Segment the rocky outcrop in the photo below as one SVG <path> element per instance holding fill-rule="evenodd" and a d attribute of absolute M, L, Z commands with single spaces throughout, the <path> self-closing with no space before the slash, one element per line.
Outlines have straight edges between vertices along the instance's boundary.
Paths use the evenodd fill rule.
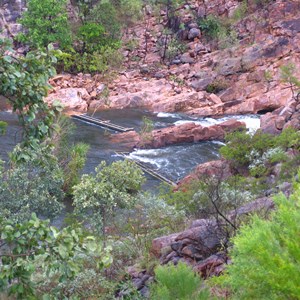
<path fill-rule="evenodd" d="M 214 275 L 218 275 L 224 270 L 225 266 L 228 262 L 228 258 L 226 254 L 221 251 L 222 246 L 228 242 L 228 233 L 224 228 L 225 223 L 222 221 L 214 219 L 200 219 L 194 221 L 188 229 L 183 232 L 157 238 L 152 241 L 152 246 L 151 250 L 152 254 L 159 258 L 162 264 L 172 263 L 177 264 L 179 260 L 184 261 L 193 266 L 194 270 L 198 272 L 204 278 Z M 236 220 L 244 215 L 251 214 L 257 212 L 263 213 L 267 215 L 274 207 L 274 202 L 269 198 L 264 197 L 246 204 L 238 209 L 228 213 L 226 217 L 230 220 Z"/>
<path fill-rule="evenodd" d="M 26 0 L 0 0 L 0 36 L 8 37 L 11 38 L 15 37 L 17 33 L 21 30 L 21 26 L 18 22 L 18 20 L 21 16 L 21 15 L 25 8 Z"/>
<path fill-rule="evenodd" d="M 182 143 L 188 143 L 212 140 L 223 140 L 227 132 L 232 132 L 246 127 L 245 123 L 234 120 L 230 120 L 219 124 L 207 127 L 205 127 L 191 122 L 175 126 L 155 130 L 150 133 L 139 134 L 135 132 L 128 132 L 112 135 L 111 140 L 116 143 L 122 143 L 132 149 L 135 148 L 158 148 L 170 145 Z"/>
<path fill-rule="evenodd" d="M 270 112 L 261 117 L 261 130 L 266 133 L 275 134 L 279 134 L 284 128 L 291 127 L 298 129 L 300 129 L 300 103 L 298 103 L 297 98 L 292 100 L 288 101 L 287 105 L 281 107 L 272 112 Z"/>
<path fill-rule="evenodd" d="M 85 100 L 88 96 L 88 91 L 84 88 L 64 88 L 66 89 L 61 89 L 57 92 L 54 95 L 53 93 L 49 95 L 46 99 L 47 103 L 52 104 L 54 101 L 59 100 L 65 108 L 67 110 L 75 110 L 86 111 L 88 106 L 86 100 Z"/>
<path fill-rule="evenodd" d="M 231 171 L 230 164 L 227 160 L 221 159 L 223 160 L 217 160 L 204 163 L 197 166 L 196 167 L 191 173 L 179 181 L 178 185 L 178 189 L 183 189 L 187 186 L 192 182 L 196 180 L 200 180 L 202 178 L 209 178 L 214 176 L 217 177 L 222 180 L 226 180 L 228 178 L 233 175 Z"/>

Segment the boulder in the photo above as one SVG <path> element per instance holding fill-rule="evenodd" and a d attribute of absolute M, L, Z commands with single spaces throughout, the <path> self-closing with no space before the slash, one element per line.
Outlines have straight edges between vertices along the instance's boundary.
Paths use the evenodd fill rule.
<path fill-rule="evenodd" d="M 86 89 L 84 88 L 64 88 L 66 89 L 61 89 L 55 92 L 50 94 L 45 98 L 45 102 L 51 104 L 56 100 L 58 100 L 64 105 L 65 109 L 70 110 L 87 111 L 88 106 L 86 100 L 90 97 Z"/>
<path fill-rule="evenodd" d="M 284 117 L 271 113 L 264 114 L 266 115 L 261 116 L 260 120 L 261 124 L 261 128 L 262 132 L 272 134 L 280 134 L 282 127 L 280 128 L 277 127 L 277 124 L 280 123 L 284 122 Z"/>
<path fill-rule="evenodd" d="M 187 63 L 191 64 L 194 63 L 194 57 L 193 59 L 190 55 L 190 53 L 185 53 L 181 55 L 180 59 L 181 63 Z"/>
<path fill-rule="evenodd" d="M 211 254 L 216 253 L 221 246 L 224 241 L 224 234 L 216 221 L 207 219 L 205 223 L 200 226 L 188 229 L 179 234 L 171 244 L 171 248 L 180 256 L 186 256 L 192 259 L 197 261 L 202 260 L 210 256 Z"/>
<path fill-rule="evenodd" d="M 210 85 L 214 80 L 214 78 L 210 77 L 208 77 L 206 78 L 198 80 L 195 80 L 191 82 L 191 87 L 197 91 L 198 93 L 198 91 L 202 91 L 206 89 L 208 85 Z"/>
<path fill-rule="evenodd" d="M 192 182 L 192 181 L 201 179 L 203 177 L 207 177 L 218 176 L 218 178 L 222 179 L 226 179 L 233 175 L 231 171 L 229 162 L 225 160 L 215 160 L 198 165 L 193 171 L 193 172 L 182 179 L 180 181 L 178 184 L 178 188 L 182 189 L 185 186 Z"/>
<path fill-rule="evenodd" d="M 121 145 L 127 149 L 133 149 L 139 145 L 141 141 L 140 139 L 140 135 L 137 132 L 133 131 L 129 131 L 127 132 L 126 132 L 118 134 L 114 134 L 110 135 L 110 138 L 111 142 L 116 144 Z"/>
<path fill-rule="evenodd" d="M 225 76 L 235 74 L 241 71 L 242 67 L 241 60 L 241 58 L 229 58 L 227 59 L 222 60 L 218 63 L 217 67 L 219 71 L 218 73 L 221 75 Z"/>
<path fill-rule="evenodd" d="M 188 39 L 190 40 L 194 40 L 195 38 L 199 38 L 201 36 L 201 32 L 200 29 L 196 28 L 191 28 L 189 31 L 188 35 Z"/>
<path fill-rule="evenodd" d="M 169 247 L 170 247 L 173 242 L 175 242 L 176 237 L 180 234 L 179 233 L 175 233 L 173 234 L 156 238 L 152 241 L 152 246 L 150 252 L 159 258 L 162 253 L 162 249 Z"/>
<path fill-rule="evenodd" d="M 227 257 L 225 253 L 221 252 L 220 253 L 214 254 L 205 259 L 198 263 L 193 267 L 193 270 L 198 273 L 203 278 L 207 278 L 213 276 L 218 276 L 221 274 L 225 267 L 225 265 L 227 261 Z"/>
<path fill-rule="evenodd" d="M 240 128 L 245 128 L 245 123 L 234 120 L 230 120 L 219 124 L 207 127 L 204 127 L 193 122 L 184 123 L 177 126 L 172 126 L 160 129 L 154 130 L 150 133 L 148 133 L 146 138 L 143 138 L 143 136 L 139 136 L 136 132 L 128 132 L 112 135 L 111 139 L 114 142 L 122 143 L 128 147 L 132 149 L 135 147 L 144 148 L 158 148 L 170 145 L 184 143 L 189 143 L 202 141 L 215 140 L 223 140 L 225 136 L 226 132 L 231 132 L 236 130 Z"/>

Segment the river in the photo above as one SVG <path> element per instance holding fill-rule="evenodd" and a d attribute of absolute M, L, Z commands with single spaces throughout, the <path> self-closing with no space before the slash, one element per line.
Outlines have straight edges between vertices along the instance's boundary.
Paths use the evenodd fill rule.
<path fill-rule="evenodd" d="M 135 158 L 148 165 L 159 172 L 166 177 L 176 182 L 177 181 L 192 171 L 197 164 L 216 159 L 219 157 L 218 150 L 222 143 L 215 141 L 210 142 L 204 142 L 171 146 L 159 149 L 136 150 L 130 153 L 129 157 Z M 156 114 L 145 111 L 132 109 L 124 109 L 122 110 L 115 110 L 96 112 L 93 117 L 110 120 L 112 122 L 125 127 L 132 127 L 138 131 L 142 128 L 144 116 L 152 120 L 154 128 L 160 128 L 192 121 L 205 126 L 216 124 L 233 118 L 246 122 L 248 128 L 252 130 L 259 127 L 259 117 L 254 115 L 238 116 L 232 116 L 218 119 L 208 118 L 193 118 L 183 114 L 178 114 L 160 113 Z M 109 135 L 115 132 L 93 125 L 77 120 L 73 120 L 76 126 L 76 128 L 71 138 L 71 142 L 84 142 L 90 145 L 90 149 L 87 155 L 87 161 L 83 173 L 92 173 L 94 169 L 103 159 L 109 163 L 122 158 L 115 152 L 126 150 L 122 144 L 112 144 L 109 139 Z M 0 114 L 0 120 L 8 122 L 8 126 L 6 135 L 0 137 L 0 156 L 6 161 L 8 157 L 7 154 L 21 138 L 21 130 L 15 115 L 2 111 Z M 151 189 L 159 184 L 158 180 L 149 177 L 146 186 Z"/>

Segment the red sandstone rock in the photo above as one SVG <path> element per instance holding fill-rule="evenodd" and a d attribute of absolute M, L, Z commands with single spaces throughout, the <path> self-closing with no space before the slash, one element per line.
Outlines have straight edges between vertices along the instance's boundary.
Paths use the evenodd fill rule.
<path fill-rule="evenodd" d="M 223 254 L 214 254 L 194 266 L 193 270 L 201 275 L 201 277 L 206 278 L 212 276 L 218 276 L 223 270 L 224 269 L 219 267 L 223 265 L 226 263 L 226 256 Z"/>
<path fill-rule="evenodd" d="M 171 245 L 179 234 L 177 233 L 172 234 L 167 236 L 164 236 L 157 238 L 152 241 L 152 246 L 150 252 L 154 254 L 155 256 L 160 257 L 162 249 L 167 247 Z"/>
<path fill-rule="evenodd" d="M 198 180 L 202 177 L 208 177 L 217 176 L 222 179 L 226 179 L 232 175 L 229 162 L 225 160 L 214 160 L 216 161 L 212 161 L 198 165 L 191 174 L 188 175 L 181 180 L 178 184 L 178 188 L 181 189 L 185 186 L 189 184 L 194 180 Z"/>
<path fill-rule="evenodd" d="M 65 109 L 78 110 L 83 112 L 87 110 L 87 103 L 84 99 L 88 98 L 89 96 L 88 92 L 83 88 L 64 88 L 66 89 L 61 89 L 56 92 L 49 95 L 45 98 L 46 102 L 51 104 L 52 103 L 56 100 L 58 100 L 64 105 Z"/>
<path fill-rule="evenodd" d="M 129 148 L 139 147 L 146 148 L 158 148 L 170 145 L 182 143 L 187 143 L 211 140 L 223 140 L 226 132 L 231 132 L 236 130 L 239 128 L 245 128 L 245 123 L 234 120 L 230 120 L 217 125 L 206 127 L 201 126 L 191 122 L 152 131 L 145 139 L 134 132 L 128 132 L 114 135 L 110 138 L 115 142 L 121 143 L 125 143 Z"/>

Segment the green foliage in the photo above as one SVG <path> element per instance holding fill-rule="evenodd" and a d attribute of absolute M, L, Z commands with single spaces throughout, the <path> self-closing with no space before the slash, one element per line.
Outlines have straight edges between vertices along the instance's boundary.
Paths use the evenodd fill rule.
<path fill-rule="evenodd" d="M 78 53 L 74 50 L 70 50 L 69 52 L 61 52 L 57 54 L 58 64 L 58 70 L 73 73 L 83 72 L 86 73 L 103 73 L 110 69 L 118 69 L 121 65 L 123 58 L 122 54 L 118 51 L 119 43 L 116 43 L 111 46 L 107 45 L 105 46 L 101 46 L 98 51 L 91 53 L 85 52 L 82 54 Z"/>
<path fill-rule="evenodd" d="M 67 8 L 67 0 L 29 0 L 27 3 L 27 11 L 24 12 L 20 21 L 26 31 L 26 32 L 19 35 L 19 40 L 23 42 L 29 43 L 30 46 L 36 49 L 42 47 L 46 47 L 51 43 L 59 43 L 60 48 L 66 48 L 71 45 L 71 34 L 68 21 Z"/>
<path fill-rule="evenodd" d="M 140 0 L 119 0 L 120 6 L 118 10 L 119 18 L 121 20 L 121 24 L 126 28 L 132 25 L 141 17 L 142 7 L 142 1 Z"/>
<path fill-rule="evenodd" d="M 253 154 L 253 151 L 257 152 L 257 157 L 262 156 L 263 152 L 273 147 L 275 137 L 271 135 L 260 132 L 256 132 L 255 134 L 247 134 L 246 131 L 240 131 L 238 132 L 231 133 L 226 136 L 226 146 L 221 147 L 220 150 L 221 155 L 232 162 L 233 166 L 238 167 L 247 167 L 251 162 L 251 151 Z"/>
<path fill-rule="evenodd" d="M 6 130 L 7 124 L 6 122 L 0 121 L 0 135 L 1 135 L 5 134 Z"/>
<path fill-rule="evenodd" d="M 89 145 L 83 143 L 79 143 L 72 146 L 68 154 L 68 161 L 64 167 L 63 165 L 64 179 L 64 183 L 63 188 L 66 193 L 71 194 L 73 186 L 74 186 L 80 182 L 79 175 L 79 171 L 84 167 L 86 160 L 86 155 L 89 149 Z"/>
<path fill-rule="evenodd" d="M 114 247 L 114 251 L 121 248 L 118 255 L 122 262 L 126 258 L 129 260 L 138 259 L 139 264 L 146 268 L 151 267 L 152 260 L 149 256 L 152 240 L 158 236 L 165 235 L 178 231 L 183 228 L 185 217 L 184 212 L 167 203 L 159 197 L 147 194 L 139 194 L 133 207 L 129 210 L 122 210 L 122 212 L 116 214 L 113 220 L 113 224 L 116 231 L 114 236 L 119 236 L 119 239 Z M 116 258 L 115 263 L 118 262 Z"/>
<path fill-rule="evenodd" d="M 291 89 L 293 96 L 293 98 L 297 101 L 299 101 L 300 89 L 300 80 L 295 76 L 296 66 L 292 63 L 288 63 L 290 64 L 285 65 L 280 68 L 280 73 L 281 79 L 283 82 L 288 84 L 290 89 Z"/>
<path fill-rule="evenodd" d="M 232 166 L 238 170 L 249 170 L 251 175 L 255 177 L 262 177 L 268 175 L 271 169 L 271 166 L 279 162 L 284 162 L 288 163 L 292 158 L 289 157 L 284 153 L 289 149 L 299 150 L 300 144 L 300 132 L 292 128 L 285 128 L 281 134 L 276 136 L 268 134 L 265 134 L 259 131 L 252 135 L 245 132 L 237 132 L 228 134 L 226 138 L 227 144 L 220 149 L 220 152 L 222 156 L 230 161 Z M 295 172 L 291 172 L 290 176 L 292 177 Z"/>
<path fill-rule="evenodd" d="M 50 109 L 43 99 L 47 95 L 49 87 L 48 78 L 54 76 L 55 70 L 52 66 L 56 61 L 54 54 L 53 48 L 49 47 L 47 53 L 38 51 L 30 52 L 24 57 L 18 57 L 12 49 L 9 41 L 0 39 L 0 94 L 7 98 L 13 108 L 13 111 L 18 113 L 20 122 L 23 127 L 24 139 L 21 147 L 37 148 L 39 143 L 51 135 L 53 128 L 52 126 L 57 115 L 63 108 L 57 103 Z"/>
<path fill-rule="evenodd" d="M 202 32 L 207 36 L 211 38 L 216 38 L 218 37 L 222 27 L 221 23 L 219 20 L 219 19 L 212 15 L 207 16 L 209 17 L 200 20 L 199 22 L 199 26 Z"/>
<path fill-rule="evenodd" d="M 146 142 L 153 139 L 152 134 L 152 132 L 154 128 L 154 124 L 152 120 L 144 116 L 143 117 L 142 122 L 143 122 L 140 133 L 141 139 Z"/>
<path fill-rule="evenodd" d="M 226 80 L 217 79 L 212 82 L 212 83 L 207 86 L 205 90 L 209 93 L 214 93 L 216 94 L 223 90 L 227 89 L 229 87 L 228 82 L 224 81 Z"/>
<path fill-rule="evenodd" d="M 112 1 L 99 1 L 89 13 L 88 18 L 88 20 L 94 22 L 103 26 L 105 30 L 106 36 L 112 40 L 116 40 L 120 38 L 121 34 L 121 24 L 119 19 L 118 16 L 117 6 L 112 3 Z"/>
<path fill-rule="evenodd" d="M 35 276 L 35 283 L 37 284 L 37 288 L 38 299 L 41 299 L 42 295 L 46 295 L 50 297 L 49 299 L 53 300 L 60 299 L 70 299 L 74 300 L 81 299 L 86 299 L 109 300 L 115 299 L 114 296 L 116 288 L 116 283 L 110 280 L 103 275 L 101 270 L 95 266 L 92 268 L 86 266 L 86 258 L 83 259 L 84 268 L 78 272 L 74 278 L 63 282 L 59 282 L 57 276 L 49 276 L 45 273 Z"/>
<path fill-rule="evenodd" d="M 276 136 L 275 141 L 275 145 L 276 147 L 280 147 L 285 150 L 291 148 L 296 150 L 300 150 L 300 132 L 297 130 L 291 127 L 288 127 L 282 131 L 280 135 Z"/>
<path fill-rule="evenodd" d="M 165 57 L 167 60 L 171 60 L 175 58 L 178 55 L 182 53 L 186 50 L 186 45 L 185 45 L 179 41 L 176 37 L 171 37 L 169 41 L 168 42 L 166 51 L 165 56 Z"/>
<path fill-rule="evenodd" d="M 230 290 L 233 294 L 233 299 L 300 299 L 300 289 L 299 285 L 300 277 L 300 252 L 299 248 L 300 238 L 299 234 L 300 214 L 300 185 L 298 182 L 293 193 L 288 200 L 283 194 L 279 195 L 274 199 L 277 205 L 277 210 L 272 213 L 269 219 L 261 219 L 255 216 L 252 220 L 250 224 L 243 227 L 240 232 L 233 240 L 234 246 L 231 252 L 232 264 L 228 266 L 226 275 L 221 278 L 224 287 L 230 288 Z"/>
<path fill-rule="evenodd" d="M 106 42 L 105 31 L 104 27 L 102 25 L 94 23 L 87 23 L 79 27 L 76 38 L 77 37 L 78 41 L 81 46 L 81 48 L 79 52 L 82 53 L 86 52 L 88 53 L 92 53 L 96 51 Z"/>
<path fill-rule="evenodd" d="M 22 154 L 25 161 L 5 171 L 0 169 L 0 190 L 1 208 L 0 217 L 6 220 L 10 220 L 15 223 L 24 221 L 29 219 L 32 212 L 36 213 L 43 216 L 54 217 L 60 212 L 63 206 L 62 201 L 64 197 L 63 189 L 63 174 L 59 166 L 56 158 L 50 154 L 48 148 L 41 148 L 33 153 L 28 154 L 24 150 Z"/>
<path fill-rule="evenodd" d="M 222 49 L 231 47 L 238 43 L 237 33 L 233 27 L 233 23 L 235 22 L 235 19 L 225 19 L 219 18 L 213 15 L 209 15 L 205 18 L 203 18 L 198 21 L 199 27 L 202 31 L 208 40 L 212 40 L 217 42 L 219 48 Z M 240 14 L 240 9 L 238 9 L 236 19 Z M 241 4 L 242 8 L 244 4 Z"/>
<path fill-rule="evenodd" d="M 238 177 L 233 177 L 226 181 L 221 180 L 215 177 L 211 178 L 206 178 L 199 182 L 199 186 L 198 191 L 194 194 L 193 198 L 185 203 L 186 208 L 190 214 L 198 218 L 205 218 L 209 216 L 215 216 L 221 213 L 224 217 L 229 211 L 234 210 L 246 203 L 254 199 L 250 192 L 245 189 L 245 185 L 242 179 Z"/>
<path fill-rule="evenodd" d="M 96 173 L 95 175 L 83 175 L 80 183 L 74 187 L 74 201 L 75 213 L 77 213 L 88 218 L 95 231 L 102 232 L 105 237 L 105 227 L 109 218 L 117 208 L 127 208 L 132 206 L 135 199 L 134 197 L 135 193 L 139 191 L 144 180 L 141 170 L 132 162 L 126 160 L 112 163 L 110 166 L 106 166 L 106 162 L 103 162 L 95 169 Z"/>
<path fill-rule="evenodd" d="M 231 18 L 231 19 L 233 22 L 237 22 L 243 19 L 246 15 L 248 11 L 248 4 L 247 0 L 243 0 L 235 10 Z"/>
<path fill-rule="evenodd" d="M 204 300 L 209 299 L 209 292 L 201 286 L 201 280 L 199 276 L 187 265 L 185 263 L 179 262 L 177 266 L 171 265 L 164 266 L 160 266 L 155 269 L 155 275 L 156 283 L 152 284 L 151 289 L 151 299 L 156 300 L 162 300 L 160 299 L 169 300 L 177 299 L 180 300 Z"/>
<path fill-rule="evenodd" d="M 59 231 L 56 227 L 49 227 L 49 221 L 41 221 L 33 214 L 29 221 L 22 223 L 14 224 L 9 221 L 0 221 L 1 242 L 0 245 L 1 252 L 0 261 L 0 290 L 7 292 L 8 295 L 13 295 L 20 299 L 42 299 L 36 296 L 36 291 L 32 276 L 38 272 L 44 272 L 50 276 L 54 274 L 58 277 L 60 282 L 68 281 L 76 276 L 83 266 L 80 257 L 82 255 L 92 255 L 97 258 L 93 263 L 100 268 L 106 267 L 111 263 L 110 249 L 103 249 L 100 243 L 96 243 L 95 237 L 89 236 L 84 236 L 82 230 L 78 228 L 67 227 Z M 48 294 L 46 299 L 50 299 Z"/>

